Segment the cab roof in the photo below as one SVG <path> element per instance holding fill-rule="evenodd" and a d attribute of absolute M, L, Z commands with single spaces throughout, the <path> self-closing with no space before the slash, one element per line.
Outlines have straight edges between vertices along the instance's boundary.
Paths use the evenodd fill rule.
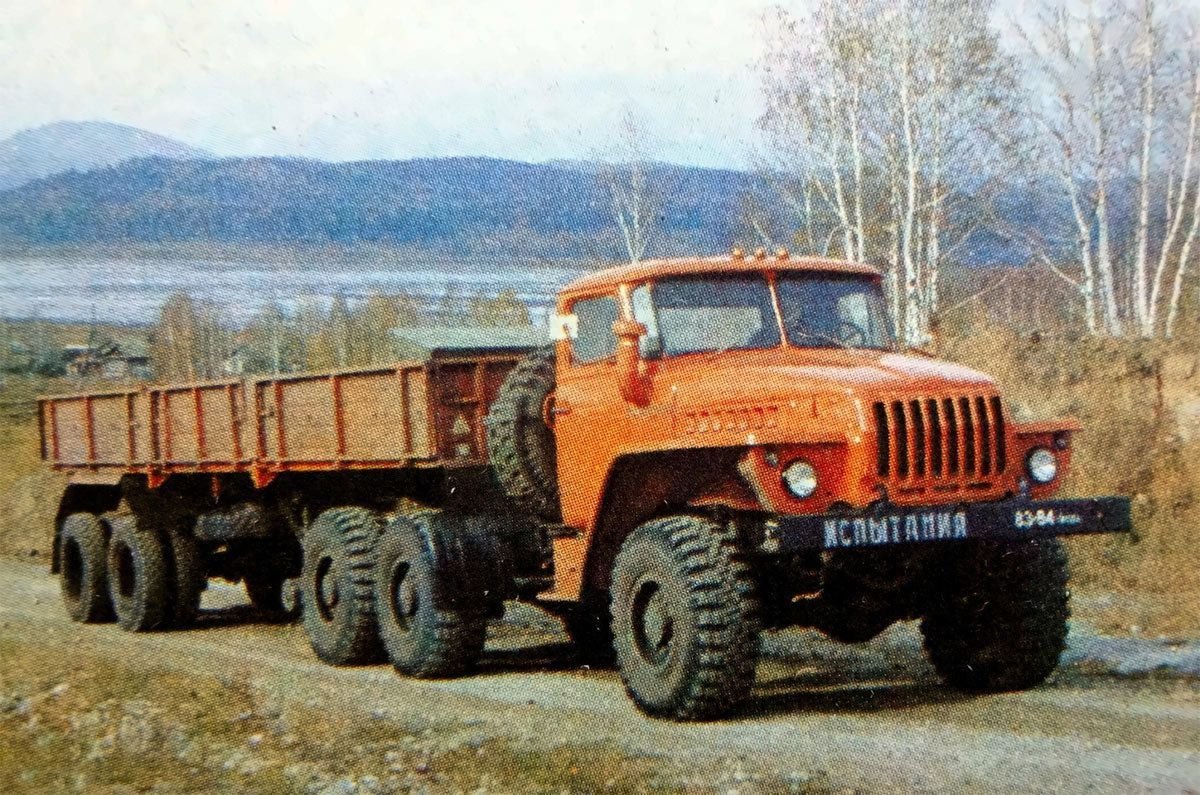
<path fill-rule="evenodd" d="M 881 272 L 873 266 L 837 259 L 807 256 L 791 256 L 785 250 L 770 256 L 761 251 L 744 255 L 736 249 L 732 254 L 709 257 L 692 257 L 649 260 L 634 264 L 609 268 L 583 276 L 567 285 L 562 292 L 566 294 L 592 292 L 622 284 L 669 276 L 697 275 L 723 273 L 752 273 L 768 271 L 783 272 L 821 272 L 881 276 Z"/>

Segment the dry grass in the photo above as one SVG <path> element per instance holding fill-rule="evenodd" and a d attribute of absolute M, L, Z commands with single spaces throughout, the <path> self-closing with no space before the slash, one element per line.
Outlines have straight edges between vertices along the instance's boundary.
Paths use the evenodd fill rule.
<path fill-rule="evenodd" d="M 1036 418 L 1075 416 L 1086 428 L 1075 440 L 1073 467 L 1064 491 L 1069 494 L 1127 494 L 1134 498 L 1135 533 L 1130 536 L 1083 538 L 1070 541 L 1075 587 L 1129 595 L 1092 619 L 1105 628 L 1172 634 L 1200 631 L 1200 545 L 1195 542 L 1200 524 L 1200 353 L 1192 339 L 1171 344 L 1096 340 L 1023 339 L 1009 332 L 992 329 L 947 343 L 946 355 L 995 375 L 1014 406 Z"/>
<path fill-rule="evenodd" d="M 242 793 L 485 793 L 713 792 L 727 790 L 725 764 L 629 755 L 615 748 L 586 744 L 586 738 L 537 738 L 536 747 L 488 736 L 470 724 L 440 725 L 355 708 L 311 686 L 302 701 L 246 670 L 199 675 L 158 668 L 152 661 L 107 658 L 78 645 L 62 648 L 69 638 L 28 639 L 27 628 L 0 626 L 0 793 L 82 792 Z M 797 782 L 762 773 L 741 781 L 746 792 L 825 792 L 821 776 Z"/>

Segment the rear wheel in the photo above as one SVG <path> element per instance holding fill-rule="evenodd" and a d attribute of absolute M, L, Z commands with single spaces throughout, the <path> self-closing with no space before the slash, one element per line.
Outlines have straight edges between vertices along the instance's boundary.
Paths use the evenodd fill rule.
<path fill-rule="evenodd" d="M 202 551 L 197 541 L 193 536 L 177 530 L 167 532 L 172 561 L 172 623 L 178 627 L 186 627 L 194 624 L 198 615 L 202 594 L 207 585 L 207 571 Z"/>
<path fill-rule="evenodd" d="M 476 663 L 484 648 L 487 626 L 487 606 L 481 592 L 475 600 L 460 600 L 461 604 L 453 606 L 438 603 L 445 584 L 439 582 L 447 573 L 439 570 L 431 553 L 425 529 L 411 522 L 396 520 L 379 542 L 375 583 L 375 600 L 381 638 L 391 661 L 398 671 L 416 677 L 449 677 L 463 674 Z"/>
<path fill-rule="evenodd" d="M 758 606 L 750 571 L 742 555 L 735 532 L 719 523 L 695 516 L 675 516 L 645 522 L 625 541 L 616 559 L 612 577 L 612 630 L 619 669 L 630 697 L 647 713 L 682 720 L 716 718 L 730 713 L 747 699 L 755 676 L 759 639 Z"/>
<path fill-rule="evenodd" d="M 949 552 L 942 579 L 933 586 L 942 593 L 921 624 L 926 650 L 933 665 L 946 682 L 970 692 L 997 692 L 1026 689 L 1041 683 L 1053 672 L 1063 651 L 1068 630 L 1069 606 L 1066 554 L 1057 538 L 1013 543 L 964 543 Z"/>
<path fill-rule="evenodd" d="M 60 584 L 65 607 L 72 620 L 84 623 L 97 623 L 113 620 L 113 609 L 107 582 L 107 542 L 105 530 L 98 517 L 93 513 L 79 512 L 68 516 L 63 522 L 59 537 Z"/>
<path fill-rule="evenodd" d="M 158 534 L 149 528 L 141 526 L 132 514 L 110 514 L 103 517 L 111 532 L 107 555 L 107 571 L 110 593 L 118 624 L 127 631 L 141 632 L 165 629 L 170 622 L 170 609 L 171 581 L 166 551 Z"/>
<path fill-rule="evenodd" d="M 303 570 L 301 576 L 303 623 L 313 649 L 321 660 L 336 665 L 351 665 L 378 661 L 382 656 L 373 601 L 375 550 L 381 524 L 375 512 L 355 507 L 329 509 L 319 515 L 305 533 Z"/>

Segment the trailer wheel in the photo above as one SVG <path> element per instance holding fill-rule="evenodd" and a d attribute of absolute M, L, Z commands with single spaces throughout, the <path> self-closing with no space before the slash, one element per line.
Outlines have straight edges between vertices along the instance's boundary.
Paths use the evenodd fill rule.
<path fill-rule="evenodd" d="M 403 520 L 393 520 L 379 544 L 375 582 L 375 595 L 380 635 L 392 663 L 397 670 L 410 676 L 431 678 L 457 676 L 466 672 L 477 662 L 485 645 L 487 625 L 487 605 L 480 585 L 478 599 L 459 599 L 456 605 L 439 604 L 450 585 L 460 594 L 465 584 L 468 593 L 475 584 L 445 582 L 453 574 L 440 569 L 432 553 L 428 528 Z"/>
<path fill-rule="evenodd" d="M 107 569 L 110 594 L 119 627 L 128 631 L 141 632 L 165 629 L 170 621 L 170 599 L 172 586 L 166 551 L 158 534 L 149 528 L 141 526 L 132 514 L 107 513 L 103 518 L 111 530 L 107 556 Z"/>
<path fill-rule="evenodd" d="M 748 696 L 755 676 L 759 639 L 759 611 L 754 585 L 734 531 L 717 522 L 686 515 L 656 519 L 639 526 L 623 544 L 615 562 L 612 578 L 612 628 L 618 665 L 628 693 L 645 713 L 681 720 L 713 719 L 734 711 Z"/>
<path fill-rule="evenodd" d="M 372 596 L 375 549 L 381 525 L 376 513 L 355 506 L 327 510 L 320 514 L 303 535 L 304 558 L 301 578 L 303 623 L 313 649 L 321 660 L 336 665 L 353 665 L 377 661 L 382 656 Z"/>
<path fill-rule="evenodd" d="M 112 621 L 113 609 L 107 583 L 107 541 L 104 527 L 96 515 L 86 512 L 69 514 L 63 522 L 59 536 L 58 558 L 60 562 L 60 582 L 62 595 L 68 614 L 72 620 L 83 623 L 98 623 Z"/>
<path fill-rule="evenodd" d="M 173 578 L 171 623 L 177 627 L 186 627 L 194 624 L 198 615 L 203 591 L 207 586 L 207 572 L 202 552 L 196 539 L 189 534 L 176 530 L 166 531 L 170 546 Z"/>
<path fill-rule="evenodd" d="M 1041 683 L 1052 673 L 1065 646 L 1070 611 L 1066 554 L 1058 538 L 1014 543 L 965 543 L 950 551 L 943 579 L 932 585 L 941 595 L 922 623 L 925 647 L 933 666 L 950 685 L 972 692 L 999 692 L 1026 689 Z"/>
<path fill-rule="evenodd" d="M 286 575 L 278 572 L 260 573 L 247 574 L 244 580 L 244 586 L 253 607 L 270 619 L 281 622 L 291 622 L 299 617 L 299 602 L 293 598 L 288 600 L 289 594 L 285 593 L 289 581 Z"/>
<path fill-rule="evenodd" d="M 559 521 L 560 515 L 554 430 L 547 425 L 544 408 L 555 387 L 555 358 L 552 350 L 543 350 L 531 354 L 515 366 L 506 377 L 490 410 L 486 425 L 490 461 L 498 479 L 507 494 L 521 506 L 527 506 L 537 515 L 548 521 Z"/>

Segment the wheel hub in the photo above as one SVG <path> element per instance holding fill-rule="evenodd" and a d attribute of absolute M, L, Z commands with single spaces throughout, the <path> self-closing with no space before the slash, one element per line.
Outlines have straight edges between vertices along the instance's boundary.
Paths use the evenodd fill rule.
<path fill-rule="evenodd" d="M 398 561 L 393 571 L 391 592 L 392 596 L 392 607 L 397 623 L 402 630 L 407 631 L 410 626 L 410 621 L 416 614 L 419 608 L 420 599 L 416 586 L 413 581 L 408 575 L 410 567 L 406 561 Z"/>
<path fill-rule="evenodd" d="M 633 605 L 633 626 L 637 650 L 643 658 L 655 665 L 662 665 L 669 660 L 674 632 L 674 620 L 670 613 L 666 598 L 657 582 L 646 582 L 639 589 Z"/>
<path fill-rule="evenodd" d="M 333 571 L 333 559 L 326 557 L 321 560 L 317 570 L 315 588 L 319 609 L 322 616 L 326 621 L 332 620 L 332 615 L 340 600 L 337 577 Z"/>

